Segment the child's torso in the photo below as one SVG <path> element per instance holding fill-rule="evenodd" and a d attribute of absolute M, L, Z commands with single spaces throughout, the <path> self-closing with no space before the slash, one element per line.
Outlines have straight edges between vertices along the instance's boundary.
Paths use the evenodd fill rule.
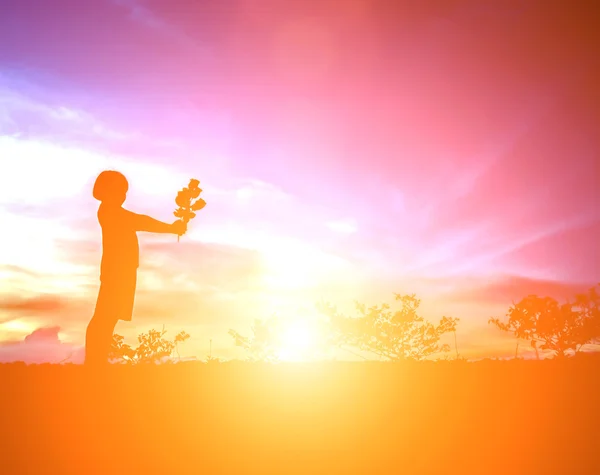
<path fill-rule="evenodd" d="M 101 279 L 121 276 L 127 273 L 136 271 L 139 265 L 139 245 L 136 231 L 126 211 L 122 207 L 100 205 L 98 212 L 98 220 L 102 228 L 102 243 L 103 251 L 101 265 Z"/>

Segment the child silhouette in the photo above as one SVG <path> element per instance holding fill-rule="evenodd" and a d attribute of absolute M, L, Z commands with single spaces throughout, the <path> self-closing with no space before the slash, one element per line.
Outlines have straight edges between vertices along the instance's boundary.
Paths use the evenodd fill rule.
<path fill-rule="evenodd" d="M 100 173 L 95 182 L 93 190 L 93 197 L 101 202 L 97 214 L 102 230 L 102 255 L 100 275 L 100 287 L 94 313 L 86 332 L 85 365 L 95 366 L 107 363 L 114 329 L 118 320 L 130 321 L 132 317 L 139 259 L 138 231 L 184 235 L 187 225 L 179 219 L 170 225 L 147 216 L 137 214 L 122 208 L 129 186 L 124 174 L 111 170 Z"/>

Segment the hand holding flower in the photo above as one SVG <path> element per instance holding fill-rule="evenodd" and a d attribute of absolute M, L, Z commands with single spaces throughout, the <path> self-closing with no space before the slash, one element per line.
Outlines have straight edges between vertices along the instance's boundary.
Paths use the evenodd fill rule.
<path fill-rule="evenodd" d="M 173 234 L 177 234 L 178 236 L 179 237 L 186 233 L 187 229 L 187 224 L 185 223 L 181 220 L 176 220 L 176 221 L 172 223 L 173 233 Z"/>

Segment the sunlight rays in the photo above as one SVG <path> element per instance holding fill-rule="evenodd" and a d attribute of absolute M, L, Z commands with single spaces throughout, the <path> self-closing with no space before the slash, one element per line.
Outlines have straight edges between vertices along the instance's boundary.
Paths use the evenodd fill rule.
<path fill-rule="evenodd" d="M 300 239 L 251 229 L 244 229 L 240 226 L 230 224 L 218 230 L 206 228 L 201 236 L 200 231 L 190 232 L 190 237 L 200 239 L 204 242 L 208 242 L 231 245 L 260 252 L 263 258 L 264 265 L 263 284 L 264 289 L 269 291 L 303 289 L 317 286 L 321 283 L 333 277 L 338 281 L 346 279 L 350 276 L 351 264 L 348 260 L 324 251 L 313 245 L 302 242 Z"/>
<path fill-rule="evenodd" d="M 308 361 L 319 343 L 319 336 L 316 328 L 305 320 L 297 320 L 287 323 L 281 330 L 278 340 L 280 346 L 277 356 L 281 361 L 292 362 Z"/>

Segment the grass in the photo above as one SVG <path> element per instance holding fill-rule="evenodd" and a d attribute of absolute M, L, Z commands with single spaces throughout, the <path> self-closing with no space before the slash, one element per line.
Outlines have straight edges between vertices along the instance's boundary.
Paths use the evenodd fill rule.
<path fill-rule="evenodd" d="M 102 374 L 91 374 L 79 365 L 0 365 L 3 451 L 0 473 L 107 474 L 117 473 L 272 474 L 427 474 L 431 473 L 566 474 L 596 473 L 600 439 L 596 433 L 600 417 L 600 356 L 583 355 L 568 360 L 395 363 L 331 363 L 267 365 L 236 362 L 215 364 L 187 363 L 159 366 L 111 367 Z"/>

